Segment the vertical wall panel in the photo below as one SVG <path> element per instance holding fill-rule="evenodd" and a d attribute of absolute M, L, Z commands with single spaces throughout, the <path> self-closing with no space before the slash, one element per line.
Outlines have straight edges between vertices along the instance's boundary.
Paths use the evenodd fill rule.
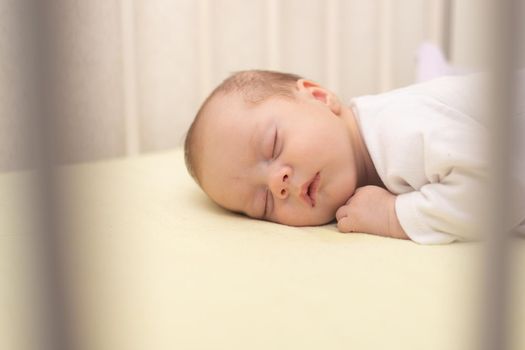
<path fill-rule="evenodd" d="M 392 84 L 391 88 L 401 87 L 413 83 L 415 79 L 415 54 L 418 47 L 422 42 L 429 39 L 425 36 L 428 31 L 429 21 L 429 17 L 425 15 L 425 2 L 418 0 L 397 0 L 393 2 L 392 11 L 393 20 L 392 23 L 392 60 Z"/>
<path fill-rule="evenodd" d="M 432 0 L 424 2 L 423 15 L 427 20 L 426 31 L 427 29 L 426 35 L 425 35 L 429 42 L 441 47 L 446 57 L 449 57 L 450 51 L 451 17 L 452 0 Z"/>
<path fill-rule="evenodd" d="M 196 23 L 198 2 L 189 0 L 180 1 L 158 0 L 136 0 L 137 65 L 138 73 L 138 107 L 139 113 L 142 151 L 150 151 L 174 147 L 180 144 L 184 133 L 194 115 L 198 97 L 199 78 L 198 69 L 197 30 Z"/>
<path fill-rule="evenodd" d="M 140 150 L 140 137 L 138 116 L 137 71 L 137 67 L 136 63 L 137 59 L 136 42 L 136 19 L 135 12 L 136 8 L 134 0 L 120 0 L 122 49 L 123 63 L 123 80 L 122 84 L 123 92 L 123 108 L 125 127 L 125 136 L 126 154 L 131 155 L 137 154 Z"/>
<path fill-rule="evenodd" d="M 279 70 L 281 57 L 279 48 L 280 46 L 280 28 L 281 8 L 279 5 L 279 0 L 267 0 L 266 3 L 265 17 L 266 37 L 266 68 L 272 70 Z"/>
<path fill-rule="evenodd" d="M 265 1 L 259 0 L 254 1 L 236 0 L 219 0 L 211 2 L 211 13 L 213 37 L 212 45 L 213 51 L 213 77 L 212 82 L 214 87 L 234 71 L 264 67 L 266 54 L 266 28 L 264 23 L 266 7 Z"/>
<path fill-rule="evenodd" d="M 57 40 L 60 44 L 60 49 L 57 53 L 57 64 L 60 69 L 58 73 L 58 90 L 60 109 L 58 117 L 61 127 L 57 134 L 61 138 L 60 142 L 59 157 L 64 161 L 81 161 L 124 155 L 124 126 L 122 102 L 122 67 L 120 6 L 117 0 L 104 0 L 82 1 L 60 0 L 58 17 L 60 21 L 56 23 Z"/>
<path fill-rule="evenodd" d="M 289 0 L 281 2 L 282 13 L 280 25 L 282 29 L 281 34 L 282 39 L 280 48 L 281 54 L 282 70 L 302 75 L 308 78 L 324 82 L 325 80 L 325 57 L 324 53 L 325 47 L 324 41 L 325 25 L 324 9 L 325 1 L 319 0 Z"/>
<path fill-rule="evenodd" d="M 378 24 L 379 30 L 379 39 L 378 37 L 379 48 L 377 60 L 378 61 L 379 83 L 379 91 L 384 92 L 392 89 L 394 85 L 393 82 L 393 74 L 394 70 L 393 61 L 395 48 L 394 47 L 394 39 L 393 28 L 396 25 L 393 10 L 395 6 L 391 0 L 381 0 L 379 7 L 379 20 Z"/>
<path fill-rule="evenodd" d="M 341 2 L 340 21 L 341 40 L 340 75 L 340 94 L 343 100 L 347 101 L 354 96 L 377 92 L 379 79 L 378 61 L 379 53 L 379 37 L 380 33 L 379 22 L 379 0 L 372 0 L 364 2 L 359 0 L 347 0 Z"/>
<path fill-rule="evenodd" d="M 212 89 L 212 63 L 214 59 L 212 54 L 213 50 L 212 46 L 213 34 L 211 29 L 212 25 L 211 14 L 211 7 L 210 0 L 198 0 L 198 13 L 195 21 L 197 25 L 197 39 L 198 41 L 196 54 L 198 63 L 198 70 L 197 75 L 199 79 L 198 87 L 199 93 L 198 97 L 199 101 L 203 101 Z"/>
<path fill-rule="evenodd" d="M 324 55 L 325 73 L 324 71 L 325 79 L 325 86 L 333 91 L 339 91 L 340 59 L 340 44 L 341 40 L 340 33 L 340 28 L 342 24 L 340 22 L 340 0 L 327 0 L 325 3 L 324 14 L 325 22 L 324 41 L 325 43 L 324 48 L 325 52 Z"/>

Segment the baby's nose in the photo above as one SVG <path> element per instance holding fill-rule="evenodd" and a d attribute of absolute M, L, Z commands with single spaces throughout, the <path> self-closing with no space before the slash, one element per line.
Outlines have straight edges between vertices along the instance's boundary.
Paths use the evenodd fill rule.
<path fill-rule="evenodd" d="M 277 198 L 286 199 L 290 193 L 290 182 L 289 184 L 291 173 L 291 168 L 287 166 L 283 166 L 275 171 L 270 177 L 269 182 L 269 187 L 273 195 Z"/>

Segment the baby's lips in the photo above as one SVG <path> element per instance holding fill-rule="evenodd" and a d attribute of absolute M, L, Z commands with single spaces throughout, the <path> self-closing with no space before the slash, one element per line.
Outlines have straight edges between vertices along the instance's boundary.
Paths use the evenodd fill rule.
<path fill-rule="evenodd" d="M 300 195 L 301 199 L 305 201 L 309 206 L 313 207 L 315 205 L 312 199 L 312 198 L 309 197 L 306 192 L 302 192 Z"/>
<path fill-rule="evenodd" d="M 314 207 L 315 207 L 316 203 L 316 198 L 315 200 L 318 184 L 319 186 L 319 173 L 320 172 L 316 173 L 314 177 L 305 183 L 301 186 L 300 194 L 300 198 L 304 200 L 309 206 Z"/>
<path fill-rule="evenodd" d="M 318 171 L 315 176 L 311 184 L 310 185 L 310 198 L 311 198 L 313 202 L 313 206 L 315 206 L 318 189 L 320 181 L 320 174 Z"/>
<path fill-rule="evenodd" d="M 315 207 L 316 203 L 316 195 L 319 184 L 320 178 L 319 172 L 317 172 L 312 179 L 311 179 L 302 185 L 300 191 L 300 198 L 304 200 L 309 206 L 314 207 Z"/>

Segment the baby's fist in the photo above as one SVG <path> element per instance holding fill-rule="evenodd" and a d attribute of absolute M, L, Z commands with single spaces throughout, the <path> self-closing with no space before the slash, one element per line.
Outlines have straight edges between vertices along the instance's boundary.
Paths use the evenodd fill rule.
<path fill-rule="evenodd" d="M 365 186 L 357 189 L 352 197 L 348 200 L 346 204 L 339 208 L 336 213 L 337 225 L 338 229 L 342 232 L 362 232 L 385 236 L 399 236 L 398 228 L 395 224 L 399 225 L 397 219 L 395 212 L 395 198 L 397 197 L 385 189 L 377 186 Z"/>

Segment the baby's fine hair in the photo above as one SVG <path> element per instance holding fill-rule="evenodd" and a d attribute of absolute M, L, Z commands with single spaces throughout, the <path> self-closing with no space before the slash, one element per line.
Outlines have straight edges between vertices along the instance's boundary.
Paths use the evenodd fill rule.
<path fill-rule="evenodd" d="M 188 172 L 200 186 L 197 160 L 198 152 L 195 151 L 196 135 L 205 108 L 214 97 L 221 94 L 239 93 L 245 102 L 252 105 L 258 104 L 266 100 L 271 97 L 277 96 L 285 98 L 294 98 L 293 88 L 297 81 L 303 77 L 294 74 L 263 70 L 248 70 L 234 73 L 215 88 L 202 104 L 197 113 L 186 135 L 184 146 L 185 161 Z"/>

